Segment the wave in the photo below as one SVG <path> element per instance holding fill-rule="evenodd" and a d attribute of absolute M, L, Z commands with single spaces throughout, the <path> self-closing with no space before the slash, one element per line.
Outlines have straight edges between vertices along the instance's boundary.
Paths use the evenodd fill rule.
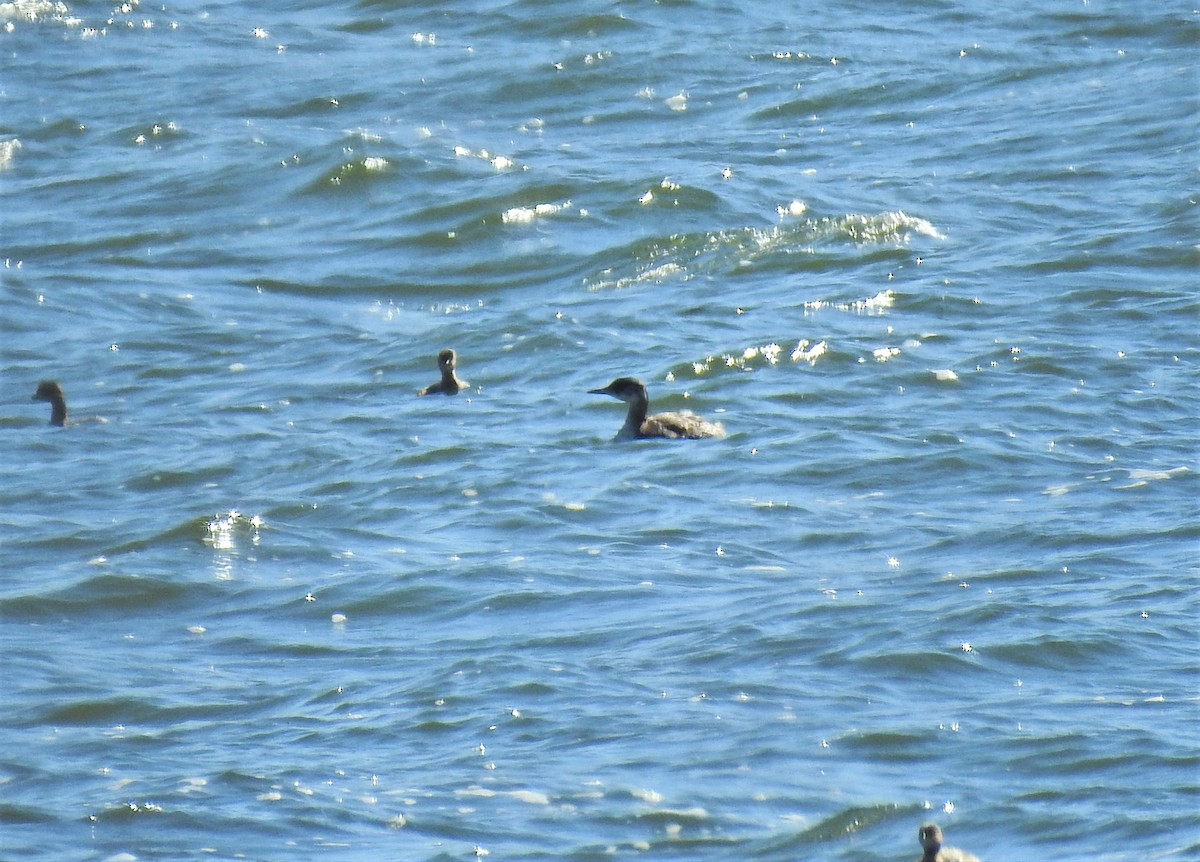
<path fill-rule="evenodd" d="M 690 234 L 680 234 L 640 240 L 620 252 L 606 251 L 606 259 L 625 257 L 636 262 L 631 272 L 619 273 L 607 269 L 585 281 L 590 291 L 617 290 L 646 283 L 685 281 L 702 274 L 725 274 L 769 268 L 802 268 L 820 251 L 847 245 L 860 249 L 881 246 L 904 246 L 916 238 L 939 240 L 946 239 L 929 220 L 900 211 L 815 218 L 792 218 L 791 213 L 805 213 L 807 209 L 793 203 L 780 207 L 784 217 L 780 224 L 767 228 L 750 227 Z"/>

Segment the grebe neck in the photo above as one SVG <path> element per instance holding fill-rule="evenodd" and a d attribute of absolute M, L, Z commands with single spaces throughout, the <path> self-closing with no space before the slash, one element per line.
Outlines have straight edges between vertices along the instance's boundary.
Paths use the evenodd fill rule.
<path fill-rule="evenodd" d="M 67 408 L 64 400 L 60 397 L 51 401 L 52 408 L 50 424 L 61 427 L 66 425 L 67 419 Z"/>
<path fill-rule="evenodd" d="M 643 429 L 649 410 L 649 399 L 643 394 L 639 397 L 635 397 L 630 400 L 625 422 L 617 435 L 618 440 L 639 439 L 642 435 Z"/>

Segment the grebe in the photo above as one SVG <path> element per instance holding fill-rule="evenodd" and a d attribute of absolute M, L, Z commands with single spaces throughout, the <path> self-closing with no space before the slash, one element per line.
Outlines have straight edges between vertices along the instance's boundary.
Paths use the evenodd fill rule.
<path fill-rule="evenodd" d="M 39 383 L 37 390 L 30 400 L 50 402 L 51 406 L 51 413 L 50 424 L 55 426 L 62 427 L 68 424 L 78 424 L 84 422 L 94 422 L 105 423 L 109 420 L 99 416 L 89 417 L 79 420 L 69 420 L 64 391 L 57 381 L 46 380 Z"/>
<path fill-rule="evenodd" d="M 441 372 L 441 379 L 417 393 L 421 396 L 436 394 L 454 395 L 469 386 L 468 382 L 459 379 L 456 374 L 457 356 L 455 350 L 446 348 L 439 352 L 437 359 L 438 366 Z"/>
<path fill-rule="evenodd" d="M 625 422 L 614 439 L 618 441 L 651 438 L 679 439 L 720 438 L 727 434 L 721 423 L 710 422 L 690 412 L 663 413 L 648 417 L 649 401 L 646 388 L 642 382 L 633 378 L 623 377 L 614 380 L 606 387 L 589 391 L 590 394 L 605 394 L 628 403 L 629 407 Z"/>
<path fill-rule="evenodd" d="M 918 837 L 924 852 L 920 862 L 981 862 L 976 856 L 956 848 L 942 847 L 943 835 L 941 828 L 934 824 L 924 824 L 919 828 Z"/>

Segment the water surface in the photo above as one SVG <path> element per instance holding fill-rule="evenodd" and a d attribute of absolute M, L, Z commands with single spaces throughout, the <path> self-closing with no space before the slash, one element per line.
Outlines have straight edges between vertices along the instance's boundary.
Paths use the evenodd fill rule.
<path fill-rule="evenodd" d="M 1179 4 L 1067 2 L 1037 10 L 1018 3 L 721 6 L 706 2 L 311 3 L 106 6 L 28 1 L 5 5 L 0 103 L 0 439 L 0 610 L 7 717 L 0 730 L 0 848 L 16 859 L 491 859 L 890 860 L 917 856 L 916 826 L 929 819 L 985 861 L 1198 859 L 1198 422 L 1196 137 L 1198 17 Z M 725 441 L 612 443 L 624 406 L 586 392 L 627 374 L 647 381 L 655 408 L 693 410 L 727 425 Z M 55 430 L 31 394 L 46 377 L 64 384 L 74 416 L 108 419 Z M 416 398 L 450 345 L 471 388 L 457 397 Z"/>

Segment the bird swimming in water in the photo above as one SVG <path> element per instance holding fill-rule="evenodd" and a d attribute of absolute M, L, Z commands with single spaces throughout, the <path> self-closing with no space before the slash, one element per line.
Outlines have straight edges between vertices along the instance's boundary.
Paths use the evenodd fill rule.
<path fill-rule="evenodd" d="M 447 348 L 439 352 L 437 359 L 438 366 L 441 372 L 441 379 L 437 382 L 420 391 L 417 395 L 424 396 L 439 393 L 449 395 L 456 395 L 460 390 L 468 387 L 469 383 L 458 378 L 456 373 L 457 353 L 452 349 Z"/>
<path fill-rule="evenodd" d="M 622 377 L 614 380 L 606 387 L 589 391 L 590 394 L 605 394 L 628 403 L 629 407 L 625 422 L 614 439 L 618 441 L 653 438 L 677 439 L 721 438 L 727 435 L 721 423 L 712 422 L 687 411 L 657 414 L 648 417 L 649 399 L 645 385 L 635 378 Z"/>
<path fill-rule="evenodd" d="M 69 420 L 64 391 L 58 382 L 50 380 L 40 381 L 36 391 L 31 400 L 49 402 L 51 406 L 51 413 L 50 424 L 55 426 L 62 427 L 68 424 L 78 424 L 82 422 L 94 422 L 105 423 L 109 421 L 103 417 L 95 416 L 77 420 Z"/>
<path fill-rule="evenodd" d="M 924 852 L 919 862 L 981 862 L 975 855 L 956 848 L 942 846 L 943 836 L 941 828 L 934 824 L 925 824 L 919 827 L 918 837 Z"/>

